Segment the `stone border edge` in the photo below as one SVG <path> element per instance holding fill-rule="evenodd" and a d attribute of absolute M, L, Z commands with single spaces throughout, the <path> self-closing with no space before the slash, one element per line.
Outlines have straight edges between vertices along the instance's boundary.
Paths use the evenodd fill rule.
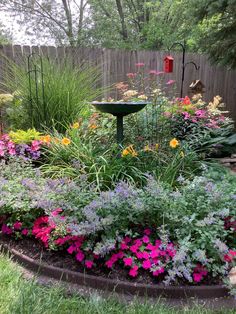
<path fill-rule="evenodd" d="M 48 265 L 37 261 L 21 253 L 14 249 L 8 247 L 8 245 L 2 244 L 0 246 L 0 252 L 9 254 L 13 260 L 17 262 L 26 269 L 31 271 L 37 275 L 42 275 L 52 279 L 55 279 L 61 281 L 99 290 L 111 292 L 115 292 L 121 294 L 128 294 L 137 296 L 154 297 L 163 297 L 169 299 L 179 299 L 194 298 L 205 299 L 229 297 L 229 290 L 225 287 L 220 285 L 210 286 L 202 285 L 204 286 L 161 286 L 149 285 L 119 281 L 72 271 Z"/>

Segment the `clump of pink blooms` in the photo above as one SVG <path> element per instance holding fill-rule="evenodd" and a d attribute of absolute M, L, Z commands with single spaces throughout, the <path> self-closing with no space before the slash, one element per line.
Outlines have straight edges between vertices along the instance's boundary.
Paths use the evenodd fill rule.
<path fill-rule="evenodd" d="M 207 107 L 205 106 L 201 108 L 194 104 L 188 96 L 187 96 L 183 98 L 177 98 L 175 104 L 174 102 L 175 111 L 170 115 L 174 120 L 176 114 L 178 115 L 182 115 L 183 119 L 193 123 L 200 123 L 205 126 L 212 129 L 220 128 L 223 122 L 224 124 L 225 120 L 225 116 L 222 114 L 218 112 L 217 114 L 213 114 L 209 111 Z M 169 111 L 167 111 L 167 112 L 163 114 L 166 116 Z"/>
<path fill-rule="evenodd" d="M 159 239 L 151 239 L 151 229 L 145 229 L 142 236 L 137 238 L 132 238 L 127 236 L 123 238 L 123 239 L 119 245 L 119 250 L 111 255 L 105 264 L 108 268 L 112 268 L 117 262 L 119 262 L 129 269 L 129 275 L 132 277 L 136 277 L 141 269 L 149 271 L 152 275 L 156 277 L 165 272 L 165 267 L 171 260 L 175 255 L 176 249 L 173 243 L 169 243 L 165 244 Z"/>
<path fill-rule="evenodd" d="M 8 134 L 3 134 L 0 138 L 0 158 L 5 159 L 6 159 L 12 156 L 18 156 L 22 157 L 27 160 L 28 159 L 37 160 L 40 156 L 40 151 L 42 144 L 43 143 L 39 140 L 33 140 L 31 143 L 27 144 L 17 144 L 13 142 L 10 138 Z"/>
<path fill-rule="evenodd" d="M 86 250 L 86 236 L 73 236 L 68 228 L 62 235 L 57 229 L 54 218 L 59 219 L 60 222 L 64 222 L 66 219 L 61 208 L 57 208 L 52 212 L 50 216 L 43 216 L 39 217 L 34 221 L 32 229 L 26 228 L 22 222 L 18 220 L 10 224 L 5 224 L 6 217 L 0 217 L 1 229 L 2 234 L 11 235 L 33 236 L 37 239 L 41 241 L 45 248 L 49 249 L 62 248 L 66 250 L 68 254 L 75 256 L 76 260 L 84 265 L 85 268 L 90 269 L 96 266 L 106 266 L 109 270 L 119 264 L 128 270 L 129 277 L 136 278 L 141 272 L 146 271 L 155 278 L 166 273 L 171 268 L 171 264 L 179 247 L 171 242 L 164 242 L 156 238 L 150 228 L 143 230 L 139 236 L 132 237 L 130 236 L 124 236 L 110 253 L 105 257 L 94 253 L 91 248 Z M 199 283 L 209 274 L 206 266 L 197 262 L 192 273 L 193 282 Z M 229 249 L 227 253 L 222 256 L 222 261 L 233 264 L 236 260 L 236 250 Z"/>

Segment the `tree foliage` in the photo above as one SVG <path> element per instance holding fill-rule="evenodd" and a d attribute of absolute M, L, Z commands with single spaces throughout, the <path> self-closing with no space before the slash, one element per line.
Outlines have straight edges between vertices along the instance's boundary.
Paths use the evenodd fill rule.
<path fill-rule="evenodd" d="M 236 67 L 236 0 L 0 0 L 5 10 L 11 12 L 22 24 L 27 25 L 28 35 L 34 35 L 47 41 L 50 37 L 50 43 L 61 44 L 68 44 L 72 46 L 85 45 L 113 48 L 144 49 L 166 49 L 175 41 L 186 41 L 188 50 L 195 52 L 206 52 L 210 57 L 212 61 L 232 67 Z"/>

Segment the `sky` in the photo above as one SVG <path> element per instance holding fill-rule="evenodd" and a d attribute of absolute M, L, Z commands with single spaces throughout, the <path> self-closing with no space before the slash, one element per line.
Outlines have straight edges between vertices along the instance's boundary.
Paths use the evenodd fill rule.
<path fill-rule="evenodd" d="M 39 45 L 48 44 L 53 45 L 53 42 L 49 42 L 48 39 L 44 41 L 45 40 L 41 37 L 36 36 L 29 36 L 25 33 L 26 31 L 26 26 L 20 25 L 17 23 L 16 18 L 10 15 L 10 13 L 0 11 L 0 22 L 3 26 L 4 28 L 8 29 L 11 35 L 13 44 L 26 45 Z M 20 16 L 17 16 L 18 20 Z"/>

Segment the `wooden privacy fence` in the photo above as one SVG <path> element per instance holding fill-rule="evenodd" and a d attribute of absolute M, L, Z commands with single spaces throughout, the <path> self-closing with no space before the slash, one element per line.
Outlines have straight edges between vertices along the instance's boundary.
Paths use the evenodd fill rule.
<path fill-rule="evenodd" d="M 141 62 L 145 63 L 146 69 L 153 70 L 163 71 L 163 60 L 166 54 L 164 51 L 133 51 L 114 49 L 90 48 L 82 48 L 42 46 L 32 46 L 6 45 L 0 47 L 0 53 L 5 55 L 17 63 L 21 63 L 24 57 L 27 57 L 31 52 L 39 53 L 52 59 L 56 59 L 61 60 L 67 57 L 72 59 L 75 65 L 85 61 L 92 64 L 101 66 L 102 72 L 101 85 L 105 87 L 117 82 L 127 80 L 126 73 L 136 71 L 135 67 L 135 63 Z M 196 54 L 186 54 L 186 62 L 192 61 L 201 67 L 197 72 L 194 67 L 190 64 L 186 66 L 184 86 L 184 95 L 188 95 L 189 86 L 193 80 L 199 79 L 204 83 L 205 87 L 204 99 L 207 101 L 212 100 L 214 96 L 218 95 L 222 96 L 227 108 L 230 112 L 230 116 L 236 121 L 236 71 L 211 65 L 208 60 L 207 56 Z M 172 79 L 176 81 L 177 85 L 177 91 L 180 91 L 182 53 L 172 53 L 174 60 L 174 73 L 166 74 L 166 81 Z M 4 67 L 4 61 L 0 54 L 0 68 Z M 0 73 L 0 80 L 4 80 L 3 73 Z"/>

